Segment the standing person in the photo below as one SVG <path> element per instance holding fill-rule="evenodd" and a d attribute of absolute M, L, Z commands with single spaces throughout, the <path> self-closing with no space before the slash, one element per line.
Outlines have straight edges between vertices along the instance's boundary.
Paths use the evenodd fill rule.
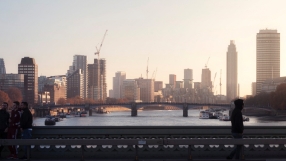
<path fill-rule="evenodd" d="M 19 132 L 20 122 L 21 113 L 21 109 L 19 107 L 19 103 L 18 101 L 14 101 L 13 104 L 10 116 L 9 124 L 8 128 L 7 139 L 17 139 L 17 136 Z M 8 146 L 10 153 L 10 155 L 6 158 L 9 159 L 18 159 L 17 153 L 18 155 L 17 146 L 18 145 L 11 145 L 9 146 Z"/>
<path fill-rule="evenodd" d="M 32 128 L 33 118 L 31 113 L 29 109 L 28 108 L 28 103 L 26 102 L 21 102 L 22 116 L 21 114 L 20 125 L 20 129 L 22 133 L 22 139 L 31 139 L 32 137 Z M 24 156 L 19 159 L 27 160 L 28 155 L 27 152 L 27 147 L 26 145 L 22 147 L 24 147 Z"/>
<path fill-rule="evenodd" d="M 242 112 L 241 112 L 244 106 L 243 100 L 241 99 L 237 99 L 234 101 L 235 107 L 231 115 L 231 120 L 232 128 L 231 130 L 233 138 L 238 139 L 242 139 L 243 135 L 244 127 L 243 123 L 243 119 Z M 242 147 L 242 145 L 236 145 L 236 148 L 231 152 L 229 156 L 227 156 L 227 159 L 232 159 L 234 156 L 235 154 L 235 159 L 239 159 Z"/>
<path fill-rule="evenodd" d="M 10 116 L 8 112 L 7 113 L 8 104 L 7 102 L 3 102 L 1 107 L 0 114 L 0 139 L 6 139 L 7 137 L 8 126 L 9 122 L 9 118 Z M 0 159 L 1 157 L 1 153 L 4 147 L 5 146 L 0 145 Z"/>

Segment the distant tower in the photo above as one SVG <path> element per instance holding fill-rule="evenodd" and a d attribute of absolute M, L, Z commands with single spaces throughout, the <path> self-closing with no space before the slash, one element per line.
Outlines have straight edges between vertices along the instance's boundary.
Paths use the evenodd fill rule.
<path fill-rule="evenodd" d="M 81 70 L 83 77 L 83 84 L 82 89 L 83 87 L 83 93 L 82 98 L 87 98 L 88 94 L 87 86 L 88 82 L 88 71 L 87 66 L 88 68 L 87 63 L 87 56 L 83 55 L 74 55 L 73 58 L 73 63 L 71 67 L 70 65 L 68 72 L 67 71 L 67 76 L 71 75 L 71 74 L 79 69 L 81 69 Z"/>
<path fill-rule="evenodd" d="M 21 59 L 21 63 L 19 64 L 18 65 L 18 74 L 24 74 L 24 94 L 25 98 L 23 100 L 28 102 L 30 104 L 34 104 L 38 103 L 38 66 L 36 63 L 34 58 L 26 57 L 25 57 Z"/>
<path fill-rule="evenodd" d="M 193 74 L 193 70 L 191 69 L 184 69 L 184 80 L 183 78 L 184 82 L 184 88 L 186 89 L 189 88 L 187 89 L 192 89 Z"/>
<path fill-rule="evenodd" d="M 230 45 L 228 45 L 228 50 L 226 54 L 227 59 L 226 62 L 226 71 L 227 69 L 226 78 L 226 82 L 227 86 L 226 87 L 226 91 L 227 101 L 230 101 L 236 98 L 238 95 L 237 86 L 238 88 L 238 60 L 237 55 L 236 46 L 233 40 L 231 40 L 230 43 Z"/>
<path fill-rule="evenodd" d="M 176 75 L 174 74 L 169 74 L 169 84 L 173 87 L 171 88 L 176 88 Z"/>
<path fill-rule="evenodd" d="M 0 74 L 6 74 L 5 64 L 4 63 L 4 59 L 2 58 L 0 58 Z"/>
<path fill-rule="evenodd" d="M 121 87 L 123 83 L 123 82 L 126 78 L 126 73 L 124 72 L 119 71 L 115 73 L 115 77 L 113 77 L 113 95 L 114 93 L 113 97 L 117 99 L 121 98 Z"/>
<path fill-rule="evenodd" d="M 201 85 L 201 88 L 210 88 L 212 87 L 211 76 L 211 70 L 210 72 L 209 68 L 204 68 L 206 69 L 202 69 Z"/>
<path fill-rule="evenodd" d="M 279 33 L 275 30 L 266 29 L 264 30 L 260 30 L 256 37 L 256 94 L 259 94 L 261 90 L 261 86 L 264 81 L 272 78 L 272 70 L 273 72 L 273 78 L 281 77 L 280 76 L 280 33 Z"/>

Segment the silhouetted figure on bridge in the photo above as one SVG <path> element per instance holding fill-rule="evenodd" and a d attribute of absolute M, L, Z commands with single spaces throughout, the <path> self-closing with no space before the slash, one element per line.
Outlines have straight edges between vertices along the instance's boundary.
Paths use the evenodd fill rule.
<path fill-rule="evenodd" d="M 0 115 L 0 139 L 5 139 L 7 138 L 7 134 L 9 122 L 9 118 L 10 116 L 8 112 L 7 113 L 8 104 L 7 102 L 3 102 L 1 106 Z M 3 145 L 0 145 L 0 160 L 1 158 L 1 153 L 4 147 Z"/>
<path fill-rule="evenodd" d="M 231 127 L 232 136 L 236 139 L 242 139 L 243 135 L 244 127 L 243 123 L 243 119 L 242 112 L 241 112 L 244 106 L 243 100 L 241 99 L 237 99 L 234 101 L 235 107 L 231 115 L 231 121 L 232 129 Z M 231 152 L 229 156 L 227 156 L 227 159 L 232 159 L 234 156 L 235 154 L 235 159 L 240 159 L 241 149 L 242 149 L 242 145 L 236 145 L 236 148 Z"/>

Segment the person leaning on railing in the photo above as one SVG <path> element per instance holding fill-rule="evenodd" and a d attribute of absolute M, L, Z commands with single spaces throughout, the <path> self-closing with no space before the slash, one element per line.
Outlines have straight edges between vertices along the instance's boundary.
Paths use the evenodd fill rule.
<path fill-rule="evenodd" d="M 8 126 L 9 122 L 9 118 L 10 116 L 8 112 L 7 113 L 8 104 L 7 102 L 3 102 L 2 105 L 0 112 L 0 139 L 6 139 L 7 137 Z M 1 153 L 4 147 L 5 146 L 0 145 L 0 160 L 1 158 Z"/>
<path fill-rule="evenodd" d="M 26 102 L 21 102 L 22 116 L 21 114 L 20 124 L 20 128 L 22 135 L 22 139 L 31 139 L 32 137 L 32 128 L 33 118 L 31 113 L 29 109 L 28 108 L 28 103 Z M 27 147 L 26 145 L 22 147 L 24 147 L 24 156 L 18 159 L 28 160 L 27 159 Z"/>

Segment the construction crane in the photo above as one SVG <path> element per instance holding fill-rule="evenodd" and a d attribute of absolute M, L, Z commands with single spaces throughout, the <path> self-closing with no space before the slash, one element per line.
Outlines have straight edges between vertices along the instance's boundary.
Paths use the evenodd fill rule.
<path fill-rule="evenodd" d="M 214 88 L 215 80 L 217 72 L 216 72 L 214 77 L 213 82 L 212 88 Z"/>
<path fill-rule="evenodd" d="M 209 57 L 205 65 L 205 67 L 206 69 L 210 58 L 211 57 Z"/>
<path fill-rule="evenodd" d="M 97 52 L 95 52 L 95 55 L 98 55 L 98 61 L 99 59 L 100 53 L 104 40 L 108 30 L 106 30 L 101 43 L 98 49 L 96 45 Z"/>
<path fill-rule="evenodd" d="M 155 81 L 157 71 L 157 67 L 156 69 L 153 73 L 152 75 L 152 79 L 154 79 Z"/>
<path fill-rule="evenodd" d="M 148 75 L 149 71 L 148 68 L 149 62 L 149 58 L 148 56 L 147 65 L 146 73 L 146 77 L 148 80 Z"/>

